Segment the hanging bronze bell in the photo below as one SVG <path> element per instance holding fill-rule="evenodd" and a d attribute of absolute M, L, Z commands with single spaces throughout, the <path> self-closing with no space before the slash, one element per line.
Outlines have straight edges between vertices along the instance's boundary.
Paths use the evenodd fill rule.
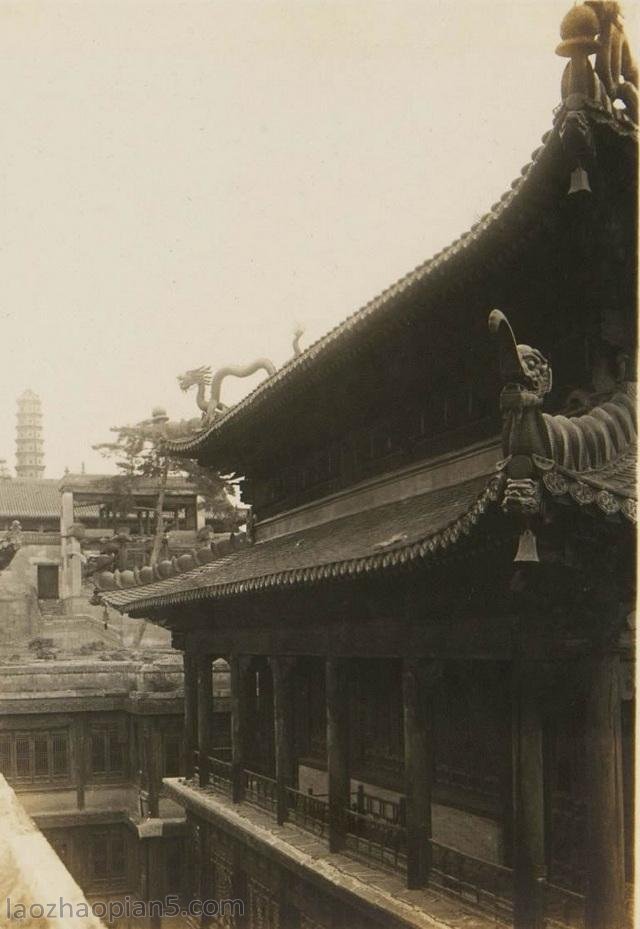
<path fill-rule="evenodd" d="M 538 554 L 536 537 L 534 533 L 531 529 L 526 529 L 521 532 L 519 539 L 518 549 L 513 562 L 520 562 L 539 563 L 540 560 Z"/>
<path fill-rule="evenodd" d="M 581 192 L 592 193 L 589 181 L 589 177 L 587 171 L 581 166 L 577 166 L 571 173 L 570 187 L 567 195 L 572 195 Z"/>

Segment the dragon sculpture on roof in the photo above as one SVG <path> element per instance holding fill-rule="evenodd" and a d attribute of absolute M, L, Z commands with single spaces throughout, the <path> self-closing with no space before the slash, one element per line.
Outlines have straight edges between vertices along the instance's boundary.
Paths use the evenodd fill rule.
<path fill-rule="evenodd" d="M 221 400 L 221 391 L 224 380 L 229 376 L 245 378 L 261 370 L 265 371 L 268 377 L 272 376 L 276 370 L 274 365 L 268 358 L 259 358 L 244 366 L 227 366 L 219 369 L 212 375 L 210 366 L 203 366 L 186 372 L 178 377 L 178 382 L 182 390 L 186 392 L 193 386 L 197 387 L 196 403 L 203 414 L 202 421 L 202 427 L 208 425 L 224 413 L 228 408 Z M 207 387 L 210 391 L 207 397 Z"/>

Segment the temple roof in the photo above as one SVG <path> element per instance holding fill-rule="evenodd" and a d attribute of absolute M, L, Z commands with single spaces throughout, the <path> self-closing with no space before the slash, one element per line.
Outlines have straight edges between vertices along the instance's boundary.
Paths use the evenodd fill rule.
<path fill-rule="evenodd" d="M 504 475 L 498 462 L 495 471 L 458 484 L 390 503 L 241 548 L 193 569 L 153 582 L 120 589 L 101 591 L 100 599 L 122 612 L 146 615 L 147 611 L 197 600 L 234 596 L 264 589 L 314 584 L 326 580 L 369 574 L 431 558 L 455 545 L 470 534 L 486 510 L 503 496 Z M 603 518 L 611 517 L 634 523 L 636 519 L 637 481 L 637 442 L 635 435 L 621 453 L 596 468 L 571 469 L 554 460 L 540 460 L 544 488 L 549 499 L 589 508 Z"/>
<path fill-rule="evenodd" d="M 319 581 L 374 572 L 428 558 L 446 549 L 460 538 L 469 534 L 498 493 L 498 480 L 485 475 L 463 483 L 381 506 L 244 548 L 185 573 L 143 586 L 102 592 L 101 599 L 120 611 L 132 613 L 202 599 L 213 599 L 269 588 L 311 584 Z"/>
<path fill-rule="evenodd" d="M 61 503 L 57 479 L 30 479 L 13 478 L 0 481 L 0 517 L 17 519 L 28 518 L 59 519 Z"/>
<path fill-rule="evenodd" d="M 114 492 L 114 480 L 122 475 L 112 474 L 66 474 L 61 480 L 53 482 L 58 489 L 58 496 L 60 491 L 71 491 L 82 496 L 107 497 L 112 496 Z M 167 480 L 167 493 L 171 495 L 185 495 L 192 496 L 197 493 L 197 488 L 185 477 L 178 475 L 172 475 Z M 158 490 L 158 480 L 141 477 L 133 477 L 132 482 L 133 494 L 157 496 Z"/>
<path fill-rule="evenodd" d="M 253 415 L 265 416 L 270 403 L 287 403 L 287 394 L 311 378 L 322 377 L 322 371 L 330 371 L 332 362 L 339 355 L 348 354 L 356 344 L 377 328 L 382 329 L 386 320 L 410 322 L 411 314 L 428 312 L 428 291 L 444 279 L 454 282 L 472 272 L 476 261 L 488 269 L 496 262 L 501 265 L 514 250 L 525 227 L 534 228 L 549 211 L 557 208 L 567 196 L 569 173 L 562 140 L 562 115 L 566 112 L 561 107 L 557 112 L 553 128 L 543 136 L 541 146 L 537 148 L 510 187 L 482 218 L 452 243 L 408 273 L 351 315 L 261 383 L 243 399 L 219 415 L 201 431 L 176 439 L 167 439 L 164 446 L 173 456 L 196 457 L 205 447 L 211 448 L 220 441 L 225 441 L 230 430 L 242 425 Z M 601 137 L 604 132 L 630 140 L 631 173 L 635 177 L 635 163 L 637 127 L 620 111 L 588 104 L 585 111 L 593 122 L 594 135 Z"/>
<path fill-rule="evenodd" d="M 598 468 L 579 471 L 569 469 L 557 464 L 544 474 L 543 481 L 546 490 L 553 496 L 582 505 L 591 505 L 597 507 L 607 515 L 622 514 L 632 521 L 636 521 L 637 493 L 637 442 L 633 441 L 622 454 Z"/>

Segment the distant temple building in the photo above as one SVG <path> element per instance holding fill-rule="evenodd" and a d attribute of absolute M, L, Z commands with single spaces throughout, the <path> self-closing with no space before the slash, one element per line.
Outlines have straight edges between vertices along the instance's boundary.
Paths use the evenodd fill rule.
<path fill-rule="evenodd" d="M 24 478 L 41 478 L 44 474 L 44 447 L 42 431 L 42 414 L 40 397 L 28 388 L 18 399 L 16 438 L 16 471 L 18 476 Z"/>

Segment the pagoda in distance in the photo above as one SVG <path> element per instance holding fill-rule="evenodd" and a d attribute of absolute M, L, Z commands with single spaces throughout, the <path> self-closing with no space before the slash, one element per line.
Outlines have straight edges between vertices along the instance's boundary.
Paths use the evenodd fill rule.
<path fill-rule="evenodd" d="M 42 427 L 42 415 L 41 402 L 39 396 L 28 388 L 19 396 L 17 404 L 16 444 L 16 473 L 19 478 L 36 479 L 43 477 L 45 468 L 44 463 L 44 447 Z"/>

